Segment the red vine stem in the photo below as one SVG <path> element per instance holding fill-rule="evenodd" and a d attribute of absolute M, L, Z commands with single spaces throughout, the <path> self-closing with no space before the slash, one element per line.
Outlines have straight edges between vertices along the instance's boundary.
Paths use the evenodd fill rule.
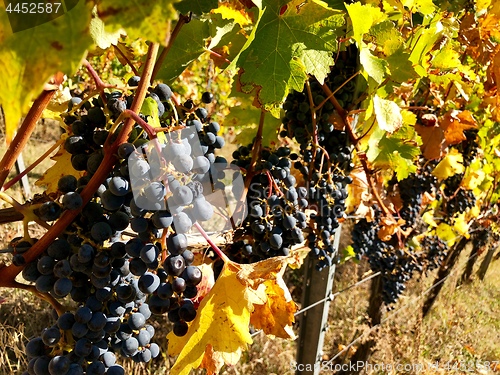
<path fill-rule="evenodd" d="M 90 200 L 102 182 L 112 169 L 117 160 L 116 153 L 119 145 L 126 142 L 134 124 L 134 120 L 130 117 L 125 122 L 123 127 L 116 140 L 106 149 L 103 161 L 96 172 L 81 193 L 83 203 L 82 208 L 75 210 L 66 210 L 62 215 L 46 233 L 24 254 L 25 262 L 27 264 L 35 260 L 70 224 L 75 219 L 82 209 Z M 158 44 L 152 43 L 149 47 L 142 78 L 140 82 L 131 107 L 131 111 L 138 112 L 142 106 L 150 81 L 154 62 L 156 58 L 158 50 Z M 0 269 L 0 287 L 15 287 L 15 278 L 24 267 L 11 264 L 8 266 Z"/>
<path fill-rule="evenodd" d="M 104 82 L 103 82 L 95 70 L 91 65 L 88 60 L 84 59 L 83 61 L 83 65 L 87 70 L 90 75 L 94 81 L 96 85 L 97 90 L 104 104 L 108 103 L 107 102 L 107 98 L 104 92 L 105 87 L 106 88 L 114 88 L 117 86 L 115 85 L 108 84 Z"/>
<path fill-rule="evenodd" d="M 195 222 L 194 225 L 196 228 L 208 243 L 214 251 L 224 262 L 225 263 L 231 262 L 229 259 L 212 240 L 198 222 Z"/>
<path fill-rule="evenodd" d="M 139 73 L 135 66 L 132 63 L 128 57 L 126 56 L 118 45 L 116 45 L 115 44 L 114 49 L 117 50 L 122 57 L 127 63 L 128 66 L 132 69 L 133 73 L 137 76 L 139 75 Z"/>
<path fill-rule="evenodd" d="M 54 90 L 49 91 L 45 90 L 38 97 L 33 104 L 18 130 L 16 135 L 10 144 L 1 161 L 0 162 L 0 185 L 3 185 L 22 150 L 24 149 L 35 127 L 37 122 L 41 117 L 43 110 L 46 108 L 56 91 Z M 54 76 L 54 85 L 60 85 L 63 81 L 63 73 L 59 73 Z"/>
<path fill-rule="evenodd" d="M 3 186 L 0 191 L 4 191 L 8 189 L 20 180 L 28 173 L 32 170 L 44 160 L 58 147 L 63 143 L 63 139 L 60 139 L 52 146 L 41 156 L 27 168 L 15 177 L 5 184 Z"/>
<path fill-rule="evenodd" d="M 347 118 L 347 112 L 340 105 L 334 96 L 332 92 L 325 82 L 322 86 L 323 90 L 341 117 L 345 128 L 353 145 L 360 156 L 359 158 L 367 178 L 370 189 L 382 210 L 384 211 L 385 215 L 390 216 L 391 214 L 389 210 L 385 205 L 382 200 L 379 194 L 374 182 L 372 178 L 372 172 L 367 162 L 366 158 L 362 157 L 363 152 L 359 145 L 359 140 L 355 134 L 352 128 L 350 123 Z"/>
<path fill-rule="evenodd" d="M 151 83 L 155 78 L 171 48 L 179 33 L 183 25 L 187 23 L 191 20 L 191 15 L 183 15 L 181 14 L 169 38 L 166 46 L 159 55 L 158 59 L 155 64 L 151 78 Z"/>

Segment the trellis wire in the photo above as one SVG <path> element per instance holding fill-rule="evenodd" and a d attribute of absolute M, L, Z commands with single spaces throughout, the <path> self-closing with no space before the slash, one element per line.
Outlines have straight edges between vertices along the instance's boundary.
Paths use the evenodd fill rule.
<path fill-rule="evenodd" d="M 464 269 L 465 267 L 463 264 L 462 266 L 451 272 L 445 277 L 441 280 L 437 282 L 423 292 L 417 297 L 411 301 L 410 301 L 398 309 L 391 312 L 390 315 L 381 320 L 380 324 L 376 325 L 369 330 L 365 332 L 359 336 L 346 346 L 324 365 L 327 366 L 341 355 L 348 350 L 361 339 L 371 333 L 376 329 L 389 320 L 393 319 L 398 313 L 421 299 L 433 289 L 439 285 L 444 282 L 452 275 L 459 271 Z M 471 256 L 467 259 L 465 263 L 474 257 L 479 255 L 476 253 Z"/>

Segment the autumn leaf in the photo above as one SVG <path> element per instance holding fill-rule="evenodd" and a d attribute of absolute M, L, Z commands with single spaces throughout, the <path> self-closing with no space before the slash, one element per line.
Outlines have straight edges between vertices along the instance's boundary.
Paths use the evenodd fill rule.
<path fill-rule="evenodd" d="M 297 309 L 282 278 L 283 273 L 288 265 L 294 265 L 302 259 L 303 250 L 292 251 L 289 257 L 276 257 L 252 264 L 242 265 L 227 261 L 213 287 L 200 303 L 196 319 L 190 325 L 187 334 L 182 337 L 177 337 L 171 332 L 167 337 L 169 341 L 168 353 L 179 356 L 171 370 L 176 375 L 187 375 L 192 369 L 200 367 L 206 369 L 208 374 L 216 374 L 223 364 L 237 364 L 243 352 L 252 341 L 249 331 L 251 320 L 256 327 L 276 336 L 287 338 L 294 337 L 290 327 L 294 320 L 294 313 Z"/>
<path fill-rule="evenodd" d="M 446 147 L 445 141 L 444 130 L 438 125 L 438 121 L 435 115 L 430 114 L 422 116 L 422 124 L 416 124 L 415 129 L 422 140 L 421 150 L 424 157 L 429 160 L 437 159 L 441 158 Z"/>
<path fill-rule="evenodd" d="M 451 110 L 446 113 L 439 121 L 439 126 L 443 129 L 444 133 L 445 140 L 448 145 L 453 145 L 458 144 L 467 139 L 464 133 L 464 130 L 473 129 L 477 129 L 477 124 L 471 113 L 467 110 L 463 111 Z"/>
<path fill-rule="evenodd" d="M 58 189 L 58 182 L 61 177 L 67 175 L 74 175 L 78 180 L 83 174 L 83 172 L 76 171 L 72 166 L 71 161 L 71 155 L 61 146 L 58 151 L 51 159 L 57 162 L 51 166 L 43 175 L 43 176 L 36 181 L 34 185 L 41 186 L 47 186 L 46 191 L 47 194 L 55 193 Z"/>
<path fill-rule="evenodd" d="M 379 229 L 378 234 L 379 239 L 383 241 L 389 241 L 393 234 L 397 232 L 399 227 L 405 223 L 405 221 L 401 219 L 396 220 L 394 217 L 390 216 L 386 216 L 386 217 L 381 218 L 380 223 L 381 228 Z"/>
<path fill-rule="evenodd" d="M 395 102 L 381 98 L 376 94 L 373 99 L 374 111 L 376 116 L 377 122 L 380 128 L 390 133 L 394 132 L 400 128 L 403 120 L 399 106 Z"/>
<path fill-rule="evenodd" d="M 456 150 L 457 149 L 452 149 L 435 168 L 432 173 L 436 177 L 441 179 L 445 179 L 458 173 L 462 173 L 465 168 L 463 164 L 463 155 Z"/>
<path fill-rule="evenodd" d="M 267 301 L 262 305 L 256 304 L 250 320 L 251 324 L 257 329 L 262 329 L 266 334 L 283 338 L 295 339 L 295 335 L 292 328 L 294 321 L 294 314 L 297 310 L 297 305 L 292 301 L 291 296 L 287 288 L 280 285 L 282 283 L 274 283 L 267 280 L 264 284 L 266 287 Z"/>

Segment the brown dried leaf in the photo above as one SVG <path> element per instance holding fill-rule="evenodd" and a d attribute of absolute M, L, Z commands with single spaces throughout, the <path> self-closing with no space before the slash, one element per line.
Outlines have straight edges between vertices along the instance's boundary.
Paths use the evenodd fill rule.
<path fill-rule="evenodd" d="M 444 130 L 444 135 L 447 145 L 453 145 L 458 144 L 467 139 L 464 133 L 464 130 L 473 129 L 477 128 L 477 124 L 470 111 L 465 110 L 463 111 L 454 110 L 450 110 L 441 118 L 439 123 L 440 127 Z"/>

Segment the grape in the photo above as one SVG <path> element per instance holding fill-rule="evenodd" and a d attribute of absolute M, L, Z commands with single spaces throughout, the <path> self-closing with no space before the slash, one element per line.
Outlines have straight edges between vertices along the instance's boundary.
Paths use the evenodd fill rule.
<path fill-rule="evenodd" d="M 77 186 L 77 180 L 75 176 L 71 175 L 66 175 L 62 177 L 61 177 L 58 182 L 58 190 L 59 190 L 64 193 L 72 192 L 76 190 Z"/>
<path fill-rule="evenodd" d="M 176 232 L 181 233 L 185 233 L 189 231 L 193 224 L 191 220 L 187 214 L 183 212 L 181 212 L 173 216 L 173 222 Z"/>
<path fill-rule="evenodd" d="M 151 218 L 154 226 L 159 229 L 171 227 L 173 220 L 172 214 L 168 211 L 156 211 L 152 216 Z"/>
<path fill-rule="evenodd" d="M 44 221 L 51 221 L 55 220 L 60 217 L 61 212 L 61 208 L 56 202 L 50 201 L 48 202 L 44 202 L 39 208 L 35 210 L 35 213 Z"/>
<path fill-rule="evenodd" d="M 88 112 L 88 118 L 91 123 L 96 125 L 97 127 L 101 127 L 105 125 L 106 123 L 106 117 L 103 111 L 100 107 L 92 107 Z"/>
<path fill-rule="evenodd" d="M 159 249 L 154 245 L 150 243 L 148 244 L 147 244 L 141 249 L 140 253 L 140 257 L 146 264 L 154 262 L 158 257 L 159 253 Z"/>
<path fill-rule="evenodd" d="M 89 307 L 85 306 L 82 306 L 77 309 L 74 316 L 76 322 L 81 323 L 87 323 L 92 317 L 92 311 Z"/>
<path fill-rule="evenodd" d="M 108 223 L 114 231 L 119 231 L 123 230 L 127 228 L 129 224 L 129 217 L 125 212 L 117 211 L 110 215 L 108 219 Z"/>
<path fill-rule="evenodd" d="M 44 256 L 38 260 L 37 267 L 40 274 L 45 275 L 49 275 L 53 273 L 53 269 L 55 264 L 55 262 L 53 258 L 49 256 Z"/>
<path fill-rule="evenodd" d="M 132 314 L 131 314 L 127 322 L 130 327 L 134 330 L 137 330 L 143 327 L 144 326 L 146 321 L 144 317 L 141 313 L 134 313 Z"/>
<path fill-rule="evenodd" d="M 182 321 L 178 322 L 175 322 L 173 327 L 173 331 L 176 336 L 181 336 L 179 337 L 185 336 L 189 328 L 186 322 Z"/>
<path fill-rule="evenodd" d="M 118 153 L 119 158 L 123 159 L 127 159 L 135 150 L 135 146 L 132 144 L 127 142 L 120 145 L 117 150 L 117 155 Z"/>
<path fill-rule="evenodd" d="M 148 303 L 150 307 L 152 313 L 156 315 L 161 315 L 169 311 L 170 307 L 170 299 L 162 299 L 158 296 L 156 295 L 152 295 L 149 300 Z"/>
<path fill-rule="evenodd" d="M 79 262 L 83 263 L 87 263 L 91 261 L 93 258 L 95 250 L 92 246 L 88 244 L 83 244 L 78 251 L 78 258 Z"/>
<path fill-rule="evenodd" d="M 105 367 L 103 363 L 99 361 L 92 361 L 87 367 L 86 374 L 89 375 L 104 375 L 106 371 Z"/>
<path fill-rule="evenodd" d="M 152 182 L 144 191 L 146 198 L 151 201 L 159 201 L 165 198 L 166 191 L 165 187 L 162 183 L 158 182 Z"/>
<path fill-rule="evenodd" d="M 202 95 L 202 102 L 208 104 L 210 104 L 212 101 L 214 97 L 212 93 L 210 92 L 204 92 Z"/>
<path fill-rule="evenodd" d="M 188 205 L 192 202 L 193 198 L 193 194 L 190 188 L 186 186 L 179 186 L 173 193 L 173 197 L 176 203 L 183 206 Z"/>
<path fill-rule="evenodd" d="M 107 190 L 102 194 L 101 199 L 102 206 L 107 210 L 110 211 L 115 211 L 117 210 L 124 204 L 125 200 L 124 196 L 118 196 L 112 193 L 111 190 Z"/>
<path fill-rule="evenodd" d="M 170 283 L 162 283 L 157 289 L 157 295 L 162 299 L 167 300 L 172 296 L 174 292 L 173 291 L 172 284 Z"/>
<path fill-rule="evenodd" d="M 131 228 L 134 232 L 138 233 L 145 232 L 148 230 L 148 224 L 149 226 L 148 220 L 142 217 L 138 217 L 136 218 L 132 218 L 130 221 Z"/>
<path fill-rule="evenodd" d="M 34 364 L 34 370 L 35 374 L 40 375 L 46 375 L 44 374 L 50 375 L 49 368 L 49 364 L 51 359 L 47 356 L 42 356 L 38 358 Z"/>
<path fill-rule="evenodd" d="M 158 276 L 154 274 L 149 272 L 145 272 L 142 276 L 140 276 L 138 283 L 139 288 L 142 292 L 147 294 L 151 294 L 157 290 L 160 285 L 160 280 Z"/>
<path fill-rule="evenodd" d="M 54 283 L 53 290 L 54 294 L 58 297 L 62 298 L 69 294 L 71 291 L 73 287 L 73 285 L 70 279 L 69 279 L 65 277 L 59 279 Z"/>
<path fill-rule="evenodd" d="M 139 85 L 140 80 L 140 76 L 132 76 L 127 82 L 128 86 L 135 87 Z"/>
<path fill-rule="evenodd" d="M 130 192 L 130 185 L 128 180 L 123 177 L 119 176 L 116 176 L 111 179 L 108 184 L 109 189 L 114 195 L 119 196 L 123 196 Z"/>
<path fill-rule="evenodd" d="M 176 294 L 181 294 L 186 288 L 186 283 L 184 279 L 180 277 L 178 277 L 173 280 L 172 285 L 174 292 L 178 293 Z"/>
<path fill-rule="evenodd" d="M 190 172 L 193 167 L 194 163 L 192 158 L 188 155 L 178 155 L 172 160 L 173 165 L 177 172 L 183 173 L 187 173 Z"/>
<path fill-rule="evenodd" d="M 99 311 L 93 313 L 91 318 L 87 324 L 88 328 L 92 331 L 99 331 L 103 329 L 107 322 L 107 319 L 105 314 Z"/>
<path fill-rule="evenodd" d="M 159 83 L 153 90 L 153 91 L 158 97 L 161 101 L 167 101 L 171 98 L 172 94 L 172 91 L 168 85 L 161 83 Z"/>
<path fill-rule="evenodd" d="M 47 249 L 47 254 L 55 259 L 63 259 L 67 258 L 70 254 L 71 250 L 71 246 L 67 240 L 63 239 L 57 239 L 49 245 Z"/>
<path fill-rule="evenodd" d="M 190 286 L 196 286 L 200 282 L 202 278 L 202 274 L 199 268 L 195 266 L 190 265 L 185 268 L 182 274 L 182 278 L 185 280 L 187 285 Z"/>
<path fill-rule="evenodd" d="M 66 139 L 66 140 L 64 144 L 64 147 L 66 151 L 73 155 L 79 154 L 83 154 L 87 150 L 88 146 L 83 137 L 79 136 L 71 136 Z"/>
<path fill-rule="evenodd" d="M 56 345 L 59 341 L 61 337 L 61 335 L 59 329 L 55 327 L 50 327 L 52 328 L 45 329 L 42 333 L 41 337 L 44 344 L 48 346 L 52 346 Z"/>
<path fill-rule="evenodd" d="M 168 237 L 167 242 L 167 247 L 170 253 L 174 255 L 178 255 L 179 254 L 186 249 L 187 249 L 188 244 L 187 237 L 183 234 L 173 234 Z"/>
<path fill-rule="evenodd" d="M 196 109 L 195 112 L 199 119 L 203 122 L 205 122 L 208 116 L 208 113 L 206 109 L 202 107 L 200 107 Z"/>
<path fill-rule="evenodd" d="M 67 330 L 71 329 L 72 325 L 74 324 L 75 320 L 73 313 L 67 312 L 63 314 L 58 318 L 57 323 L 58 327 L 63 330 Z"/>
<path fill-rule="evenodd" d="M 64 374 L 68 371 L 70 366 L 70 362 L 68 358 L 64 356 L 56 356 L 51 359 L 48 366 L 48 369 L 51 375 L 57 375 Z"/>
<path fill-rule="evenodd" d="M 181 275 L 185 268 L 185 262 L 184 258 L 180 255 L 174 255 L 176 256 L 169 255 L 166 259 L 163 265 L 166 270 L 167 270 L 168 274 L 173 276 L 177 276 Z"/>
<path fill-rule="evenodd" d="M 181 319 L 187 322 L 189 322 L 195 319 L 196 315 L 196 310 L 192 301 L 190 300 L 184 300 L 181 307 L 179 309 L 179 315 Z"/>
<path fill-rule="evenodd" d="M 150 170 L 150 166 L 148 162 L 142 159 L 138 159 L 140 160 L 135 161 L 131 164 L 129 164 L 129 171 L 131 175 L 137 178 L 146 177 L 148 174 Z"/>
<path fill-rule="evenodd" d="M 137 352 L 139 345 L 137 339 L 133 337 L 131 337 L 123 341 L 122 348 L 123 353 L 127 356 L 133 356 Z"/>
<path fill-rule="evenodd" d="M 87 160 L 87 166 L 86 170 L 91 174 L 92 174 L 96 173 L 104 158 L 104 156 L 100 153 L 96 152 L 92 154 L 91 154 Z"/>
<path fill-rule="evenodd" d="M 62 205 L 63 209 L 74 210 L 74 209 L 78 209 L 83 205 L 83 201 L 79 193 L 73 192 L 68 192 L 63 196 L 62 201 Z"/>
<path fill-rule="evenodd" d="M 206 221 L 212 218 L 214 211 L 213 207 L 210 203 L 206 201 L 204 197 L 199 197 L 201 198 L 196 198 L 193 203 L 193 207 L 192 211 L 191 211 L 193 215 L 195 220 L 200 221 Z"/>
<path fill-rule="evenodd" d="M 73 97 L 69 100 L 68 105 L 68 110 L 72 110 L 73 108 L 74 107 L 82 102 L 82 99 L 78 97 Z"/>
<path fill-rule="evenodd" d="M 107 240 L 110 239 L 113 234 L 113 230 L 111 228 L 108 223 L 100 222 L 93 224 L 91 229 L 90 232 L 93 239 L 99 242 L 102 242 Z"/>

